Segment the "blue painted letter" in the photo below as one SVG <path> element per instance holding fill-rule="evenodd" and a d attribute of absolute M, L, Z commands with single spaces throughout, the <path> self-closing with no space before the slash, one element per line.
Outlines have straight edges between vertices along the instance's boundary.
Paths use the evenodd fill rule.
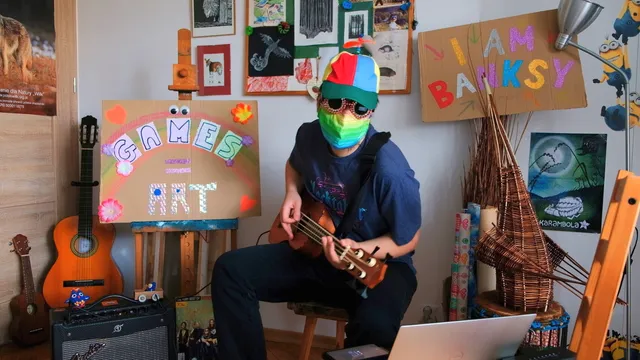
<path fill-rule="evenodd" d="M 503 73 L 503 81 L 502 83 L 503 87 L 508 87 L 510 80 L 515 88 L 520 88 L 520 83 L 516 75 L 519 69 L 523 62 L 522 60 L 516 60 L 512 68 L 511 64 L 511 60 L 504 60 Z"/>

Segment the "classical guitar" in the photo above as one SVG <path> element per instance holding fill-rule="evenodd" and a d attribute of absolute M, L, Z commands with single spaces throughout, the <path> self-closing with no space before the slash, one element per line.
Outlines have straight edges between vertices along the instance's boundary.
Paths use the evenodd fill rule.
<path fill-rule="evenodd" d="M 341 260 L 345 263 L 346 271 L 359 281 L 369 288 L 373 288 L 383 280 L 387 267 L 385 263 L 375 258 L 370 254 L 360 249 L 344 248 L 333 234 L 336 230 L 327 208 L 323 203 L 316 201 L 305 190 L 302 195 L 301 218 L 292 228 L 294 237 L 290 241 L 281 224 L 280 213 L 276 217 L 270 230 L 268 242 L 273 243 L 279 243 L 287 241 L 292 248 L 313 257 L 317 257 L 323 253 L 321 237 L 329 236 L 334 240 L 336 251 Z"/>
<path fill-rule="evenodd" d="M 53 235 L 57 253 L 57 259 L 46 276 L 43 288 L 44 297 L 50 307 L 57 308 L 69 306 L 65 301 L 70 299 L 71 293 L 81 291 L 87 299 L 87 304 L 109 294 L 121 294 L 123 290 L 123 282 L 121 273 L 112 258 L 111 252 L 115 237 L 115 227 L 111 224 L 101 224 L 92 211 L 93 201 L 93 189 L 98 183 L 93 181 L 93 148 L 97 141 L 98 128 L 97 119 L 91 116 L 82 117 L 79 134 L 81 150 L 80 182 L 75 182 L 71 185 L 79 187 L 79 215 L 65 218 L 56 225 Z"/>
<path fill-rule="evenodd" d="M 29 253 L 31 249 L 25 236 L 20 234 L 15 236 L 12 241 L 13 251 L 19 255 L 21 263 L 22 287 L 22 292 L 10 301 L 10 309 L 12 316 L 9 330 L 13 341 L 17 344 L 23 346 L 31 346 L 39 344 L 49 340 L 50 326 L 48 309 L 44 299 L 41 293 L 36 292 L 32 272 Z"/>

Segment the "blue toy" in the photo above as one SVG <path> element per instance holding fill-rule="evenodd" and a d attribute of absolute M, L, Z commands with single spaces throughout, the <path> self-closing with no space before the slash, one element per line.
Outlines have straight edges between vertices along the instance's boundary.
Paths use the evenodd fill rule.
<path fill-rule="evenodd" d="M 145 290 L 143 291 L 155 291 L 156 289 L 156 282 L 152 282 L 152 283 L 147 284 Z"/>
<path fill-rule="evenodd" d="M 70 304 L 75 308 L 85 308 L 87 301 L 91 298 L 82 292 L 80 288 L 76 288 L 72 290 L 71 291 L 69 299 L 65 300 L 65 303 L 69 303 Z"/>

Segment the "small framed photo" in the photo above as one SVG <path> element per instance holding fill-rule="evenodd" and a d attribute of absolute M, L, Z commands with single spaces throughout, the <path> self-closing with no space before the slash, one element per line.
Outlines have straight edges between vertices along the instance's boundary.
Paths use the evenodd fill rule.
<path fill-rule="evenodd" d="M 231 95 L 230 56 L 230 44 L 223 45 L 197 46 L 198 83 L 200 88 L 198 94 L 199 96 L 218 95 Z"/>
<path fill-rule="evenodd" d="M 205 37 L 235 35 L 235 9 L 234 0 L 191 0 L 192 26 L 192 37 Z"/>

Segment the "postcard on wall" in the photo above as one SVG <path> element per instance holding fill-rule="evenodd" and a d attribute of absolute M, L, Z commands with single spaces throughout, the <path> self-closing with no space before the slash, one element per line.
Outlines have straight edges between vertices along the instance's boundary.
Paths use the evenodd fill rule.
<path fill-rule="evenodd" d="M 542 228 L 548 230 L 594 233 L 601 233 L 604 193 L 605 165 L 607 141 L 607 134 L 539 133 L 531 133 L 529 164 L 528 188 L 536 214 Z"/>
<path fill-rule="evenodd" d="M 176 347 L 178 356 L 178 360 L 203 360 L 218 359 L 218 336 L 211 296 L 195 296 L 186 298 L 178 298 L 175 303 L 176 313 Z"/>
<path fill-rule="evenodd" d="M 406 88 L 407 76 L 407 61 L 409 41 L 409 30 L 399 30 L 395 31 L 375 32 L 375 50 L 372 55 L 380 68 L 380 90 L 403 90 Z"/>
<path fill-rule="evenodd" d="M 0 43 L 7 44 L 3 48 L 4 61 L 0 60 L 0 64 L 3 71 L 0 75 L 0 112 L 53 116 L 57 114 L 56 101 L 57 93 L 56 62 L 56 38 L 54 22 L 54 0 L 35 1 L 31 0 L 5 2 L 0 15 Z"/>
<path fill-rule="evenodd" d="M 377 32 L 400 30 L 407 30 L 409 27 L 409 12 L 402 9 L 400 5 L 392 5 L 388 6 L 380 6 L 375 8 L 374 13 L 374 31 Z"/>
<path fill-rule="evenodd" d="M 294 18 L 295 46 L 301 46 L 333 44 L 338 44 L 338 12 L 339 0 L 294 0 L 294 8 L 295 14 Z"/>
<path fill-rule="evenodd" d="M 345 17 L 344 22 L 344 40 L 345 42 L 353 40 L 370 35 L 368 30 L 369 28 L 369 11 L 364 10 L 360 11 L 352 11 L 343 13 Z"/>
<path fill-rule="evenodd" d="M 230 35 L 235 34 L 235 13 L 234 0 L 191 0 L 192 16 L 192 37 L 204 37 Z"/>
<path fill-rule="evenodd" d="M 123 223 L 143 221 L 165 221 L 228 219 L 259 216 L 261 211 L 257 101 L 181 101 L 109 100 L 103 102 L 103 119 L 100 136 L 101 140 L 100 203 L 98 207 L 98 215 L 102 223 Z"/>
<path fill-rule="evenodd" d="M 254 27 L 267 26 L 276 26 L 282 22 L 286 21 L 287 4 L 287 0 L 249 0 L 249 9 L 246 10 L 249 12 L 249 22 L 248 26 Z"/>
<path fill-rule="evenodd" d="M 558 32 L 557 9 L 420 33 L 418 37 L 422 115 L 425 122 L 462 120 L 483 117 L 483 108 L 480 104 L 486 96 L 482 76 L 486 77 L 495 97 L 501 115 L 507 115 L 535 111 L 580 108 L 587 107 L 585 84 L 578 50 L 570 47 L 563 51 L 554 49 L 555 36 Z"/>

